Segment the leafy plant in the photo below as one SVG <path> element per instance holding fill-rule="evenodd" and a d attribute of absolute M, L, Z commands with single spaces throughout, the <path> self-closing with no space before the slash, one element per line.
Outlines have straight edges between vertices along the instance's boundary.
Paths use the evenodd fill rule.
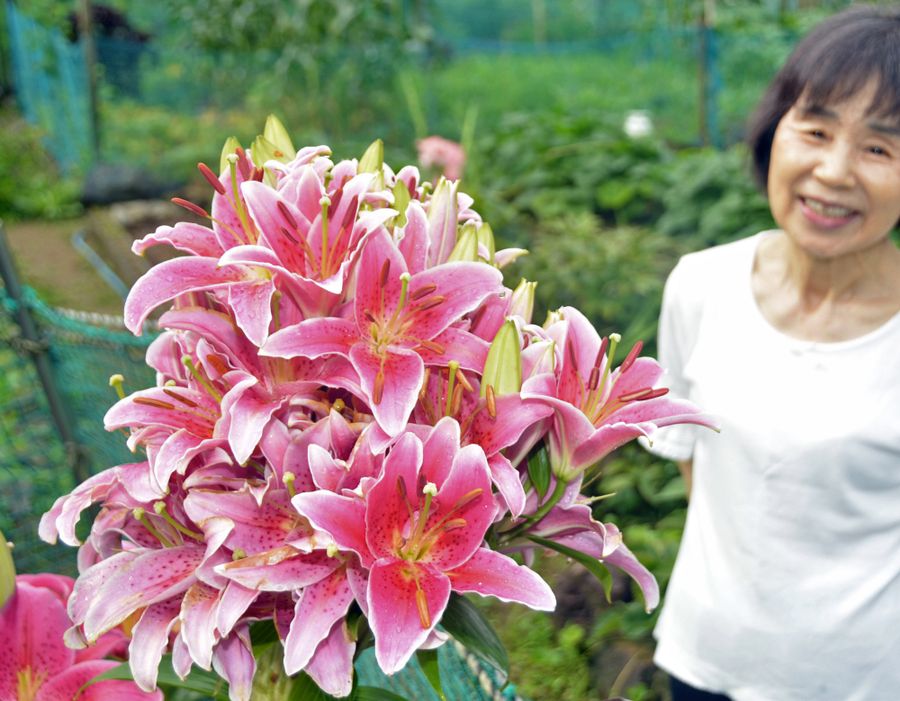
<path fill-rule="evenodd" d="M 78 199 L 80 185 L 76 177 L 62 177 L 42 144 L 40 130 L 26 123 L 14 108 L 4 104 L 0 109 L 0 131 L 4 135 L 0 142 L 0 218 L 7 219 L 35 218 L 58 219 L 76 215 L 80 210 Z"/>

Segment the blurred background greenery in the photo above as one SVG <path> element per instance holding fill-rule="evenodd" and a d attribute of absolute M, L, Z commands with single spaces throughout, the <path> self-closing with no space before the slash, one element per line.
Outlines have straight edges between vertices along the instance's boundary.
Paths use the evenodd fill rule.
<path fill-rule="evenodd" d="M 141 345 L 124 343 L 103 319 L 89 318 L 103 329 L 86 333 L 82 317 L 54 307 L 116 314 L 122 300 L 73 249 L 70 233 L 85 230 L 105 263 L 126 285 L 142 272 L 121 256 L 131 239 L 178 215 L 124 221 L 112 200 L 160 198 L 177 194 L 206 198 L 196 162 L 216 163 L 223 141 L 232 134 L 248 145 L 271 112 L 281 117 L 297 144 L 328 143 L 338 158 L 358 157 L 372 139 L 383 138 L 389 164 L 415 162 L 415 141 L 433 133 L 461 142 L 468 156 L 462 184 L 503 244 L 531 249 L 506 277 L 513 287 L 520 276 L 539 280 L 537 320 L 550 308 L 570 303 L 582 309 L 604 334 L 619 330 L 627 343 L 643 338 L 652 354 L 663 281 L 681 253 L 748 235 L 772 224 L 765 202 L 752 186 L 742 139 L 744 122 L 765 85 L 805 28 L 849 4 L 846 0 L 249 0 L 7 0 L 0 13 L 0 210 L 30 296 L 24 303 L 4 296 L 0 321 L 0 529 L 20 534 L 19 569 L 71 570 L 74 554 L 33 544 L 34 519 L 73 483 L 69 466 L 93 472 L 124 456 L 101 447 L 100 417 L 114 396 L 102 386 L 121 361 L 140 366 Z M 665 680 L 651 665 L 653 623 L 627 582 L 615 581 L 613 605 L 606 604 L 596 585 L 564 561 L 545 562 L 560 595 L 560 611 L 551 618 L 504 606 L 491 609 L 509 646 L 518 690 L 536 700 L 580 701 L 622 695 L 637 701 L 666 699 Z M 596 503 L 597 517 L 621 525 L 627 542 L 665 586 L 675 555 L 686 509 L 683 488 L 675 466 L 630 446 L 607 461 L 595 493 L 615 495 Z M 75 440 L 57 440 L 31 359 L 35 352 L 13 321 L 16 310 L 26 302 L 35 314 L 53 367 L 52 379 L 75 420 Z"/>

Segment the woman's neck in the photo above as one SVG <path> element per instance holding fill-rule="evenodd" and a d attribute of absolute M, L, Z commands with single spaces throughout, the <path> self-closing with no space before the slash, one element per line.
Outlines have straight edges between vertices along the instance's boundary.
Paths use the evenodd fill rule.
<path fill-rule="evenodd" d="M 788 335 L 815 341 L 836 341 L 854 338 L 877 328 L 900 310 L 900 251 L 889 238 L 867 249 L 838 258 L 828 259 L 812 257 L 781 232 L 760 242 L 753 268 L 753 292 L 762 313 L 772 325 Z"/>

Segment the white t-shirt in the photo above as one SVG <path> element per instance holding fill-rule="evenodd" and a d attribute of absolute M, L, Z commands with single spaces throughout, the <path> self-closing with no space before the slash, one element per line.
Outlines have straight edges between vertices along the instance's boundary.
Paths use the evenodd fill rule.
<path fill-rule="evenodd" d="M 737 701 L 897 701 L 900 697 L 900 313 L 875 331 L 846 342 L 820 343 L 791 339 L 769 325 L 757 307 L 750 287 L 754 252 L 765 233 L 683 257 L 666 284 L 660 327 L 660 357 L 673 393 L 693 401 L 720 419 L 721 434 L 702 428 L 678 426 L 659 430 L 650 450 L 676 460 L 693 458 L 693 487 L 683 538 L 656 632 L 656 664 L 691 685 L 727 694 Z"/>

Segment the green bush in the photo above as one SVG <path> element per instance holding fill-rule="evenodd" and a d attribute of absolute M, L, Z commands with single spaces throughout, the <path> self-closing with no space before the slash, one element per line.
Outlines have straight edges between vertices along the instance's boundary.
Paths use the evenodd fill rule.
<path fill-rule="evenodd" d="M 40 130 L 26 123 L 14 108 L 4 104 L 0 109 L 0 132 L 3 136 L 0 140 L 0 218 L 11 220 L 29 218 L 60 219 L 75 216 L 80 210 L 79 202 L 80 184 L 77 176 L 62 177 L 42 144 Z"/>

